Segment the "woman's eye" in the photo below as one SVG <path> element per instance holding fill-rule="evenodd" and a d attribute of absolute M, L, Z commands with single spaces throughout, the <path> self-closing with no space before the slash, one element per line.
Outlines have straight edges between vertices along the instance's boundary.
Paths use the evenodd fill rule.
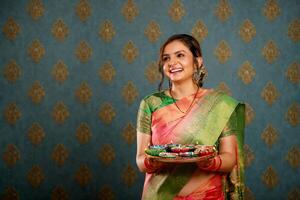
<path fill-rule="evenodd" d="M 165 61 L 163 62 L 168 61 L 169 57 L 163 57 L 162 60 Z"/>
<path fill-rule="evenodd" d="M 184 54 L 181 54 L 181 53 L 176 56 L 178 57 L 181 58 L 179 57 L 184 57 Z"/>

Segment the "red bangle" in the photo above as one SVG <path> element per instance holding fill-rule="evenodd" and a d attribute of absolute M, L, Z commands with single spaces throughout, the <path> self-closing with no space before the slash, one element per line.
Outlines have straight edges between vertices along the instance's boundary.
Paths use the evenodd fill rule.
<path fill-rule="evenodd" d="M 222 160 L 219 154 L 218 156 L 216 156 L 213 160 L 213 161 L 211 165 L 207 167 L 200 167 L 204 170 L 215 171 L 217 171 L 221 168 L 222 162 Z M 217 162 L 216 164 L 216 158 L 220 159 L 219 160 L 219 162 L 218 166 L 216 166 Z"/>
<path fill-rule="evenodd" d="M 201 167 L 201 169 L 206 170 L 210 170 L 210 171 L 214 169 L 216 164 L 215 158 L 214 158 L 210 166 L 206 167 Z"/>
<path fill-rule="evenodd" d="M 216 156 L 219 158 L 219 165 L 215 171 L 219 171 L 219 169 L 220 169 L 222 164 L 222 160 L 220 156 L 221 155 Z"/>
<path fill-rule="evenodd" d="M 151 164 L 147 158 L 145 156 L 144 160 L 144 164 L 146 168 L 147 173 L 154 173 L 156 170 Z"/>

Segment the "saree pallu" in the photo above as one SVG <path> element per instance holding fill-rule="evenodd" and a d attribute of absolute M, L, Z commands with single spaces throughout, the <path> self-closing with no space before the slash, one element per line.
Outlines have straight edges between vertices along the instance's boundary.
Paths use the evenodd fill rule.
<path fill-rule="evenodd" d="M 137 130 L 142 133 L 151 134 L 152 145 L 173 143 L 190 144 L 217 145 L 219 137 L 234 133 L 237 139 L 237 164 L 229 175 L 225 176 L 223 183 L 223 191 L 227 199 L 243 199 L 244 187 L 243 145 L 244 135 L 243 137 L 244 125 L 244 105 L 223 93 L 211 90 L 202 90 L 196 94 L 177 100 L 170 97 L 161 92 L 149 96 L 143 99 L 140 106 L 138 117 Z M 150 174 L 146 174 L 142 199 L 147 200 L 163 200 L 174 199 L 175 197 L 185 185 L 191 177 L 197 167 L 194 163 L 176 165 L 171 169 L 157 173 Z M 195 97 L 195 101 L 188 113 L 184 113 L 180 112 L 177 106 L 183 110 L 187 110 Z"/>

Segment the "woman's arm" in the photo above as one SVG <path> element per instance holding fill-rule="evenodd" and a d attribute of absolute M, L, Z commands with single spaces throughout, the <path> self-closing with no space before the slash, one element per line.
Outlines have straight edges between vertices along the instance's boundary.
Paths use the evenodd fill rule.
<path fill-rule="evenodd" d="M 232 170 L 236 163 L 236 153 L 237 149 L 236 136 L 234 135 L 228 135 L 230 136 L 225 136 L 221 138 L 220 137 L 219 151 L 217 156 L 210 160 L 197 163 L 199 168 L 204 169 L 202 170 L 214 171 L 229 172 Z"/>
<path fill-rule="evenodd" d="M 219 171 L 225 172 L 229 172 L 232 171 L 232 170 L 235 165 L 237 160 L 236 156 L 237 152 L 237 145 L 236 136 L 234 135 L 231 135 L 223 137 L 220 139 L 219 150 L 219 156 L 222 161 L 220 161 L 218 158 L 218 162 L 221 162 L 222 162 L 220 167 Z M 218 164 L 220 163 L 216 163 Z"/>
<path fill-rule="evenodd" d="M 167 165 L 163 163 L 162 162 L 156 161 L 147 157 L 146 156 L 145 151 L 151 143 L 151 135 L 142 133 L 141 132 L 137 132 L 137 147 L 136 162 L 138 167 L 141 172 L 153 173 L 158 171 Z"/>
<path fill-rule="evenodd" d="M 146 172 L 147 170 L 144 164 L 145 154 L 145 149 L 147 148 L 151 141 L 151 135 L 138 132 L 137 133 L 137 145 L 136 162 L 138 167 L 141 172 Z"/>

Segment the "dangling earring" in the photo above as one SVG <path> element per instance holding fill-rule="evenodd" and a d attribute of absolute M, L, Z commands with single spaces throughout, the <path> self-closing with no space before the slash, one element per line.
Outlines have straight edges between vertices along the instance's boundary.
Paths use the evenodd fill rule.
<path fill-rule="evenodd" d="M 199 76 L 200 78 L 205 76 L 206 72 L 205 73 L 205 69 L 203 65 L 201 67 L 200 65 Z"/>

